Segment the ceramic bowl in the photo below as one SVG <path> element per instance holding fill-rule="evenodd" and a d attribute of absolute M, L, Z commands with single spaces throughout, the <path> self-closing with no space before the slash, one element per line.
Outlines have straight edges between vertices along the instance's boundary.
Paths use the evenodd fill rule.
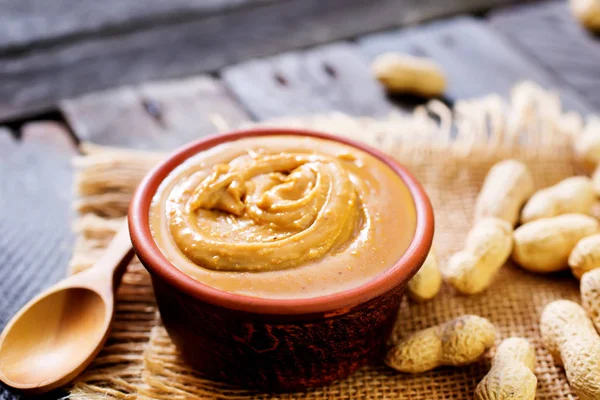
<path fill-rule="evenodd" d="M 209 377 L 245 387 L 252 387 L 273 391 L 287 391 L 322 385 L 345 377 L 372 360 L 381 357 L 388 336 L 394 324 L 404 289 L 408 281 L 422 265 L 431 246 L 434 228 L 433 212 L 428 198 L 420 184 L 406 169 L 380 151 L 350 140 L 321 133 L 302 130 L 257 128 L 208 137 L 189 144 L 176 151 L 147 175 L 136 191 L 129 209 L 129 225 L 133 246 L 138 257 L 151 275 L 156 298 L 164 325 L 185 360 L 196 369 Z M 325 296 L 300 299 L 267 299 L 229 293 L 198 282 L 182 272 L 168 261 L 159 249 L 152 236 L 149 225 L 149 210 L 152 198 L 163 179 L 176 167 L 189 157 L 221 143 L 252 136 L 283 135 L 309 136 L 341 142 L 367 152 L 381 160 L 396 172 L 409 188 L 417 215 L 416 229 L 411 243 L 405 254 L 386 272 L 359 287 Z"/>

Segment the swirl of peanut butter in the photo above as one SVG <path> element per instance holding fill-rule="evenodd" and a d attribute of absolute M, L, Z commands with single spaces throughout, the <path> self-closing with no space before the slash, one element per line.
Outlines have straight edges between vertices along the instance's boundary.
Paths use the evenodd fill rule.
<path fill-rule="evenodd" d="M 351 178 L 338 158 L 327 154 L 286 152 L 272 154 L 251 151 L 226 163 L 197 171 L 178 184 L 168 197 L 166 204 L 168 228 L 177 247 L 192 262 L 208 269 L 224 271 L 255 272 L 274 271 L 295 267 L 335 252 L 351 239 L 364 220 L 364 211 Z"/>

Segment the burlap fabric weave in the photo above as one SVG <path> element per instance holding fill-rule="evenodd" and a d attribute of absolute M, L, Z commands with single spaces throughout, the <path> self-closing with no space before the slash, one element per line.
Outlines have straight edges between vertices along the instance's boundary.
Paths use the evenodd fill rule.
<path fill-rule="evenodd" d="M 547 186 L 577 172 L 571 153 L 571 140 L 581 132 L 582 120 L 580 116 L 562 112 L 557 96 L 525 82 L 514 89 L 511 99 L 505 101 L 496 95 L 456 104 L 452 111 L 436 101 L 407 117 L 396 115 L 380 120 L 334 115 L 279 120 L 269 124 L 277 126 L 296 126 L 320 130 L 366 142 L 392 155 L 411 170 L 423 184 L 433 203 L 436 217 L 436 232 L 434 241 L 442 266 L 451 253 L 460 249 L 472 221 L 474 201 L 485 175 L 493 163 L 506 158 L 520 159 L 531 167 L 538 187 Z M 276 395 L 240 389 L 221 382 L 214 382 L 188 368 L 182 361 L 162 326 L 157 312 L 148 274 L 136 259 L 131 264 L 118 294 L 117 313 L 112 333 L 103 351 L 72 388 L 71 396 L 76 399 L 189 399 L 462 399 L 470 399 L 478 382 L 489 370 L 491 355 L 472 365 L 461 368 L 442 368 L 420 375 L 400 374 L 380 363 L 364 367 L 350 377 L 329 386 L 302 393 Z M 543 277 L 530 274 L 509 263 L 502 270 L 494 284 L 484 294 L 468 297 L 459 295 L 447 286 L 430 302 L 414 304 L 405 299 L 400 309 L 394 337 L 449 320 L 464 313 L 472 313 L 488 318 L 497 326 L 500 339 L 515 335 L 528 338 L 535 345 L 537 357 L 538 399 L 574 399 L 562 368 L 556 367 L 541 342 L 538 326 L 541 309 L 550 301 L 562 298 L 579 301 L 578 282 L 567 273 Z M 77 172 L 75 206 L 80 215 L 75 227 L 78 237 L 72 262 L 73 272 L 87 268 L 97 259 L 120 224 L 133 190 L 146 171 L 162 158 L 162 154 L 83 146 L 86 154 L 75 161 Z"/>

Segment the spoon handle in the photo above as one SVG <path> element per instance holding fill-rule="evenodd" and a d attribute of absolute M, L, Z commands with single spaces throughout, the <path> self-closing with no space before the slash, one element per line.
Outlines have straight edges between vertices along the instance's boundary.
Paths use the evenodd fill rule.
<path fill-rule="evenodd" d="M 127 266 L 133 257 L 134 253 L 129 234 L 127 219 L 126 217 L 123 225 L 118 231 L 111 241 L 109 245 L 106 249 L 102 257 L 96 262 L 92 268 L 105 276 L 108 274 L 112 277 L 113 285 L 113 290 L 117 290 Z"/>

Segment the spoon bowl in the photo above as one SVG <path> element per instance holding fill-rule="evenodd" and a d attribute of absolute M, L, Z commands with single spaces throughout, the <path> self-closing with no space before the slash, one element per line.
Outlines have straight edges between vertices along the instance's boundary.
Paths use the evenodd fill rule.
<path fill-rule="evenodd" d="M 9 322 L 0 336 L 0 379 L 7 385 L 24 392 L 33 393 L 42 393 L 52 390 L 69 382 L 81 373 L 100 351 L 108 336 L 114 313 L 114 292 L 133 254 L 128 235 L 127 225 L 115 236 L 104 255 L 93 267 L 60 282 L 36 297 L 23 307 Z"/>
<path fill-rule="evenodd" d="M 57 387 L 69 381 L 71 377 L 80 373 L 87 358 L 96 355 L 97 343 L 103 340 L 111 321 L 111 315 L 103 298 L 96 292 L 87 288 L 78 288 L 74 287 L 56 291 L 41 298 L 19 316 L 11 326 L 7 326 L 2 348 L 0 348 L 0 358 L 1 372 L 6 383 L 18 389 L 34 389 L 39 386 L 49 385 Z M 57 367 L 68 372 L 63 379 L 55 380 Z"/>

